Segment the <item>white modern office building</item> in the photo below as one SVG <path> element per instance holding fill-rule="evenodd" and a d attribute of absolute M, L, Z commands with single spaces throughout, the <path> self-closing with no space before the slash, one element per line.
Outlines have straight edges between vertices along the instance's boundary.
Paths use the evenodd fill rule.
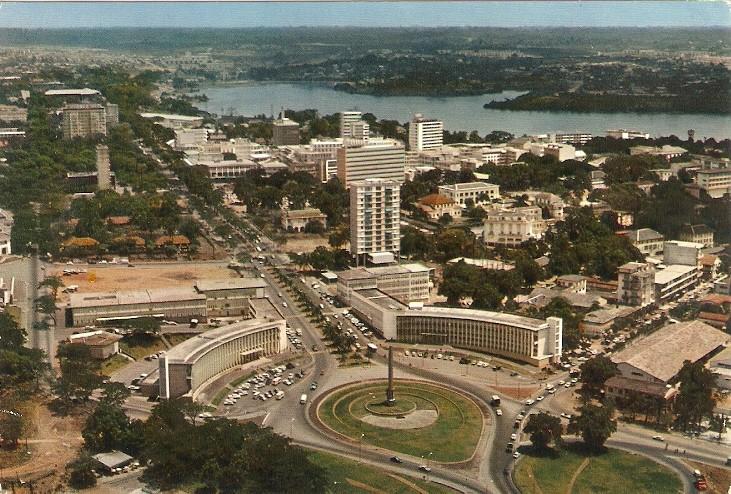
<path fill-rule="evenodd" d="M 431 285 L 430 278 L 430 268 L 418 263 L 411 263 L 392 266 L 358 268 L 338 273 L 337 286 L 337 295 L 345 304 L 350 304 L 350 294 L 354 291 L 370 288 L 377 288 L 402 303 L 406 304 L 414 302 L 427 302 L 429 298 Z"/>
<path fill-rule="evenodd" d="M 357 144 L 351 140 L 349 145 L 338 149 L 337 154 L 337 175 L 343 185 L 350 186 L 351 182 L 374 178 L 394 180 L 401 184 L 405 179 L 405 170 L 406 156 L 403 144 L 393 139 L 381 139 L 377 140 L 361 141 Z"/>
<path fill-rule="evenodd" d="M 431 149 L 440 148 L 443 144 L 443 133 L 444 129 L 443 122 L 438 120 L 425 118 L 422 114 L 417 113 L 413 117 L 410 123 L 409 130 L 409 147 L 411 151 L 421 151 Z"/>
<path fill-rule="evenodd" d="M 200 387 L 217 376 L 260 358 L 279 353 L 287 348 L 286 321 L 280 318 L 263 318 L 248 320 L 209 330 L 185 341 L 175 346 L 162 355 L 159 361 L 159 394 L 162 399 L 170 399 L 188 395 L 193 398 Z"/>
<path fill-rule="evenodd" d="M 343 139 L 347 138 L 352 137 L 351 133 L 351 128 L 349 124 L 363 121 L 362 120 L 362 112 L 356 111 L 345 111 L 340 113 L 340 137 Z"/>
<path fill-rule="evenodd" d="M 351 292 L 351 308 L 360 318 L 382 334 L 384 338 L 409 343 L 449 346 L 493 354 L 528 363 L 542 368 L 555 363 L 559 363 L 562 352 L 562 318 L 551 317 L 543 320 L 503 313 L 478 310 L 426 306 L 410 308 L 377 289 L 364 289 Z"/>
<path fill-rule="evenodd" d="M 368 260 L 374 261 L 373 254 L 389 253 L 397 259 L 400 251 L 400 183 L 394 180 L 374 179 L 368 179 L 350 183 L 350 252 L 356 259 L 356 264 L 364 264 Z"/>

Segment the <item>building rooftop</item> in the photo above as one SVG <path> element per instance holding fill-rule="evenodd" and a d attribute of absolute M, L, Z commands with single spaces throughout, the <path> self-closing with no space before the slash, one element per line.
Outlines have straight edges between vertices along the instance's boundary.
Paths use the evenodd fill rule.
<path fill-rule="evenodd" d="M 669 388 L 665 385 L 660 383 L 654 383 L 635 379 L 631 379 L 620 376 L 614 376 L 605 381 L 605 387 L 614 387 L 633 391 L 644 394 L 651 395 L 664 399 L 676 393 L 675 388 Z"/>
<path fill-rule="evenodd" d="M 466 183 L 459 183 L 448 185 L 443 185 L 438 188 L 450 189 L 459 191 L 468 190 L 486 190 L 499 186 L 495 184 L 484 182 L 468 182 Z"/>
<path fill-rule="evenodd" d="M 134 458 L 124 453 L 119 451 L 114 450 L 110 452 L 101 453 L 93 456 L 94 459 L 109 469 L 114 468 L 125 465 L 133 460 Z"/>
<path fill-rule="evenodd" d="M 506 324 L 531 330 L 536 331 L 545 327 L 546 323 L 544 320 L 536 319 L 507 313 L 479 310 L 428 306 L 427 306 L 422 309 L 408 310 L 408 315 L 456 318 Z"/>
<path fill-rule="evenodd" d="M 419 199 L 418 202 L 423 205 L 430 206 L 449 205 L 454 204 L 454 201 L 450 198 L 446 196 L 439 194 L 430 194 Z"/>
<path fill-rule="evenodd" d="M 212 349 L 222 344 L 235 339 L 249 332 L 253 332 L 258 330 L 264 325 L 273 325 L 284 324 L 284 320 L 280 318 L 273 319 L 263 318 L 256 318 L 242 321 L 237 323 L 225 325 L 220 327 L 208 330 L 182 342 L 168 350 L 165 355 L 168 363 L 181 363 L 192 364 Z"/>
<path fill-rule="evenodd" d="M 625 234 L 629 237 L 631 241 L 635 242 L 639 242 L 657 240 L 663 240 L 664 236 L 658 232 L 654 230 L 647 228 L 643 228 L 635 230 L 630 230 L 623 232 L 617 232 L 620 233 Z"/>
<path fill-rule="evenodd" d="M 646 337 L 635 341 L 630 346 L 611 357 L 615 363 L 625 363 L 639 369 L 664 382 L 670 381 L 681 369 L 685 361 L 696 362 L 727 343 L 729 339 L 728 335 L 700 321 L 691 321 L 666 326 Z"/>
<path fill-rule="evenodd" d="M 202 121 L 204 118 L 197 116 L 192 116 L 175 114 L 155 113 L 142 113 L 139 115 L 143 118 L 161 118 L 171 120 L 187 121 L 192 122 Z"/>
<path fill-rule="evenodd" d="M 70 294 L 70 307 L 74 308 L 93 307 L 116 305 L 144 304 L 149 303 L 182 301 L 183 300 L 205 300 L 205 295 L 197 292 L 191 287 L 172 287 L 168 288 L 149 289 L 133 291 L 106 292 L 86 293 L 74 293 Z"/>
<path fill-rule="evenodd" d="M 265 288 L 268 284 L 262 279 L 258 277 L 256 278 L 241 278 L 219 279 L 205 279 L 196 281 L 195 288 L 200 292 L 220 290 L 231 290 L 257 288 Z"/>
<path fill-rule="evenodd" d="M 101 93 L 97 90 L 88 88 L 82 88 L 80 89 L 51 89 L 44 92 L 45 96 L 87 96 L 98 95 Z"/>
<path fill-rule="evenodd" d="M 285 215 L 289 218 L 306 218 L 321 217 L 325 216 L 320 209 L 314 208 L 305 208 L 307 209 L 291 210 L 286 210 Z"/>
<path fill-rule="evenodd" d="M 631 307 L 612 307 L 610 308 L 606 308 L 600 309 L 587 313 L 584 318 L 583 321 L 587 323 L 601 325 L 606 324 L 620 317 L 624 317 L 631 314 L 639 308 Z"/>
<path fill-rule="evenodd" d="M 668 265 L 663 269 L 655 271 L 655 284 L 659 284 L 662 285 L 670 282 L 681 276 L 685 275 L 697 269 L 697 266 L 675 265 Z"/>
<path fill-rule="evenodd" d="M 76 335 L 71 335 L 69 338 L 69 342 L 77 344 L 82 344 L 88 346 L 106 346 L 114 343 L 122 339 L 122 336 L 103 331 L 96 331 L 88 333 L 84 333 Z"/>

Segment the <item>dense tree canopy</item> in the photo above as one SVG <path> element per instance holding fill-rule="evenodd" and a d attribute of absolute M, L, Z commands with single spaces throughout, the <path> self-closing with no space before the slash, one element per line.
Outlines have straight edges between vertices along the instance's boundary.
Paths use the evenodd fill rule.
<path fill-rule="evenodd" d="M 561 442 L 562 426 L 561 421 L 558 417 L 542 412 L 529 415 L 529 419 L 523 431 L 530 435 L 530 439 L 534 447 L 538 449 L 546 449 L 552 441 L 558 444 Z"/>

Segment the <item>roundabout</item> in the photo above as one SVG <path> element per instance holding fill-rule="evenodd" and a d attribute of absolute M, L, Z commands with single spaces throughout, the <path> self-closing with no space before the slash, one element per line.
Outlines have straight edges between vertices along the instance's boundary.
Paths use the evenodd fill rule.
<path fill-rule="evenodd" d="M 469 461 L 473 456 L 483 429 L 484 416 L 479 406 L 471 397 L 444 386 L 420 381 L 404 380 L 393 381 L 390 396 L 387 392 L 389 385 L 388 380 L 376 380 L 363 383 L 356 383 L 332 390 L 319 401 L 316 411 L 316 417 L 322 426 L 350 440 L 433 461 L 447 463 L 457 463 Z"/>

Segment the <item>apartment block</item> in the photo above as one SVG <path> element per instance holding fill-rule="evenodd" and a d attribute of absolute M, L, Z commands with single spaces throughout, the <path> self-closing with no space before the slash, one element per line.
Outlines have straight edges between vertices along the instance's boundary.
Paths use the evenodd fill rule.
<path fill-rule="evenodd" d="M 376 179 L 368 179 L 350 183 L 350 247 L 351 253 L 356 259 L 356 264 L 364 264 L 370 255 L 373 262 L 373 254 L 390 253 L 398 258 L 400 247 L 400 183 L 394 180 Z"/>
<path fill-rule="evenodd" d="M 647 263 L 629 262 L 619 267 L 618 274 L 618 280 L 617 297 L 619 303 L 630 306 L 643 307 L 654 303 L 655 299 L 655 270 L 653 264 Z"/>
<path fill-rule="evenodd" d="M 99 104 L 91 103 L 66 105 L 63 109 L 62 131 L 64 139 L 84 138 L 107 134 L 106 112 L 105 107 Z"/>

